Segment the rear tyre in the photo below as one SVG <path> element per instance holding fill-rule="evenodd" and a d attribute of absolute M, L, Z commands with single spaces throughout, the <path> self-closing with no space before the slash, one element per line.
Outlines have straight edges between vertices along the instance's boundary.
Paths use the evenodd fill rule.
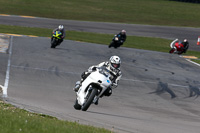
<path fill-rule="evenodd" d="M 177 54 L 180 55 L 184 52 L 182 51 L 181 51 Z"/>
<path fill-rule="evenodd" d="M 93 101 L 93 100 L 95 96 L 98 92 L 97 89 L 93 88 L 95 89 L 92 89 L 92 91 L 89 96 L 85 103 L 82 107 L 82 111 L 86 111 L 89 107 Z"/>
<path fill-rule="evenodd" d="M 76 99 L 74 106 L 75 109 L 77 110 L 81 110 L 81 105 L 78 104 L 78 100 Z"/>

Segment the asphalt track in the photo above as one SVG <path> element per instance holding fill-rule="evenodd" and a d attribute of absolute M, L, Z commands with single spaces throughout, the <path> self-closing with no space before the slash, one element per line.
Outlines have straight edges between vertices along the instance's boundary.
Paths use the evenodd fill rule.
<path fill-rule="evenodd" d="M 43 18 L 28 16 L 24 16 L 6 15 L 0 14 L 0 24 L 9 25 L 24 26 L 29 27 L 33 27 L 48 28 L 53 29 L 59 25 L 59 24 L 63 24 L 66 28 L 66 30 L 70 30 L 81 31 L 89 32 L 102 33 L 115 34 L 124 29 L 127 31 L 127 35 L 143 36 L 148 37 L 153 37 L 164 38 L 173 40 L 177 38 L 181 41 L 186 38 L 187 38 L 190 43 L 190 50 L 199 51 L 200 51 L 200 46 L 196 46 L 197 42 L 198 36 L 200 36 L 200 28 L 180 27 L 159 26 L 146 25 L 132 24 L 124 24 L 97 22 L 80 21 L 66 20 L 51 19 L 47 18 Z"/>
<path fill-rule="evenodd" d="M 199 79 L 199 75 L 200 71 L 199 66 L 195 65 L 176 55 L 171 55 L 167 53 L 149 51 L 125 48 L 114 49 L 110 49 L 105 45 L 94 44 L 65 40 L 62 44 L 55 49 L 50 49 L 50 39 L 41 37 L 35 38 L 24 36 L 20 37 L 11 37 L 12 50 L 10 54 L 0 53 L 0 67 L 0 83 L 4 84 L 7 66 L 7 62 L 10 58 L 10 68 L 8 92 L 8 96 L 5 100 L 19 107 L 32 111 L 51 115 L 65 120 L 76 121 L 80 123 L 109 129 L 115 132 L 124 133 L 199 133 L 200 127 L 200 100 L 198 97 L 200 93 L 198 88 L 200 84 Z M 122 63 L 121 67 L 123 75 L 118 87 L 113 92 L 112 96 L 103 98 L 99 100 L 99 106 L 92 105 L 87 112 L 74 110 L 73 106 L 75 99 L 75 94 L 72 89 L 76 81 L 80 79 L 80 74 L 90 66 L 106 60 L 113 55 L 117 55 L 121 57 Z"/>

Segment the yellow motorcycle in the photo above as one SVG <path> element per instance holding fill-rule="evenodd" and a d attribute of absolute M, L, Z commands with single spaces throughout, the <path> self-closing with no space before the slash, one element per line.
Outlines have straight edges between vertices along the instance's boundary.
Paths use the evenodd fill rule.
<path fill-rule="evenodd" d="M 52 36 L 51 41 L 51 48 L 55 48 L 56 46 L 60 45 L 61 40 L 60 42 L 62 35 L 63 34 L 59 31 L 55 31 Z"/>

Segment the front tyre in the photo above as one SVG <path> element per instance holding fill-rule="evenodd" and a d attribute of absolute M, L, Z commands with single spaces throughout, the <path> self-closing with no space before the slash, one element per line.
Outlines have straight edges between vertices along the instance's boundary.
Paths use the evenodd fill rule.
<path fill-rule="evenodd" d="M 175 49 L 173 47 L 169 52 L 170 54 L 174 53 Z"/>
<path fill-rule="evenodd" d="M 55 39 L 54 38 L 51 42 L 51 48 L 55 48 L 57 45 L 57 43 Z"/>
<path fill-rule="evenodd" d="M 85 103 L 82 107 L 82 111 L 86 111 L 89 107 L 93 101 L 93 100 L 95 96 L 98 92 L 98 90 L 94 88 L 93 87 L 92 91 L 89 96 Z"/>
<path fill-rule="evenodd" d="M 114 47 L 115 43 L 114 45 L 114 41 L 112 41 L 108 47 L 110 47 L 108 48 Z"/>
<path fill-rule="evenodd" d="M 75 109 L 77 110 L 81 110 L 81 105 L 78 104 L 78 100 L 76 99 L 74 106 Z"/>

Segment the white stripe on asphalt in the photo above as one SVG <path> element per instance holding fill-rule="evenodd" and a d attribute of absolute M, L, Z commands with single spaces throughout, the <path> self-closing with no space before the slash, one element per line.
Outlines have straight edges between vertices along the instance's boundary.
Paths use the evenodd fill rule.
<path fill-rule="evenodd" d="M 185 59 L 188 61 L 198 66 L 200 66 L 200 64 L 197 63 L 190 60 L 191 59 Z"/>
<path fill-rule="evenodd" d="M 13 40 L 13 36 L 11 36 L 10 45 L 9 51 L 9 55 L 7 67 L 6 76 L 4 86 L 1 86 L 3 91 L 3 97 L 7 97 L 7 92 L 9 81 L 10 70 L 11 62 L 12 50 Z"/>

